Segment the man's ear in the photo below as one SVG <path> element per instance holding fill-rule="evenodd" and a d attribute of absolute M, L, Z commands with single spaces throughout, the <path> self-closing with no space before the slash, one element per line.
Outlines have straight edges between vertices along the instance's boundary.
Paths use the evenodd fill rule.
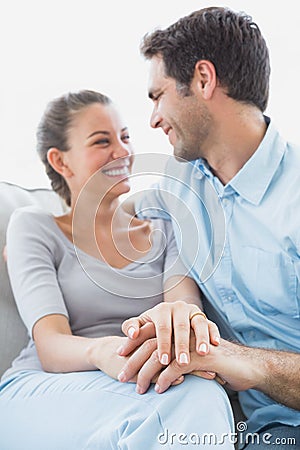
<path fill-rule="evenodd" d="M 53 147 L 48 150 L 47 155 L 47 160 L 54 170 L 65 178 L 70 178 L 73 174 L 73 173 L 67 164 L 65 164 L 65 153 L 54 147 Z"/>
<path fill-rule="evenodd" d="M 204 100 L 209 100 L 212 96 L 217 85 L 217 80 L 216 71 L 215 67 L 213 63 L 207 60 L 198 60 L 195 66 L 194 73 L 194 77 L 192 83 L 194 84 L 194 88 L 196 88 L 197 92 L 201 93 Z"/>

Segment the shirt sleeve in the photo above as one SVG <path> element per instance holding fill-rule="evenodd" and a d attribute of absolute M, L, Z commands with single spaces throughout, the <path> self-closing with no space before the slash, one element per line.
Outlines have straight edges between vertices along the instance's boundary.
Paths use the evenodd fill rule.
<path fill-rule="evenodd" d="M 13 293 L 20 315 L 31 337 L 34 324 L 42 317 L 51 314 L 61 314 L 68 317 L 67 311 L 64 301 L 57 279 L 55 255 L 55 243 L 45 219 L 50 219 L 42 213 L 36 213 L 28 211 L 24 208 L 15 211 L 11 217 L 8 227 L 7 234 L 7 259 L 8 271 Z"/>
<path fill-rule="evenodd" d="M 155 183 L 138 196 L 135 202 L 135 211 L 137 216 L 142 219 L 158 219 L 158 218 L 170 221 L 171 220 L 170 215 L 168 212 L 168 208 L 165 201 L 163 194 L 164 192 L 163 188 L 159 183 Z"/>
<path fill-rule="evenodd" d="M 166 280 L 172 276 L 178 275 L 181 276 L 190 276 L 186 267 L 182 261 L 179 250 L 177 245 L 172 222 L 168 221 L 163 221 L 165 230 L 166 240 L 166 246 L 164 266 L 164 272 L 163 281 L 166 282 Z"/>

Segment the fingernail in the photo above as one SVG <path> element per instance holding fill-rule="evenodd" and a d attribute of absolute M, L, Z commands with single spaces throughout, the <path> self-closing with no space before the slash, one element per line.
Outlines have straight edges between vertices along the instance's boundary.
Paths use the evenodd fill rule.
<path fill-rule="evenodd" d="M 161 390 L 159 385 L 157 383 L 154 388 L 154 389 L 157 393 L 161 393 Z"/>
<path fill-rule="evenodd" d="M 219 345 L 220 343 L 220 338 L 221 337 L 218 336 L 214 337 L 214 341 L 218 343 Z"/>
<path fill-rule="evenodd" d="M 133 338 L 133 336 L 135 332 L 135 328 L 134 327 L 130 327 L 128 330 L 128 334 L 129 338 Z"/>
<path fill-rule="evenodd" d="M 117 354 L 122 354 L 124 349 L 123 346 L 121 346 L 116 350 Z"/>
<path fill-rule="evenodd" d="M 199 347 L 199 352 L 201 352 L 206 353 L 207 351 L 207 344 L 203 343 L 201 343 Z"/>
<path fill-rule="evenodd" d="M 168 364 L 168 354 L 164 354 L 166 353 L 162 354 L 161 359 L 161 364 L 166 365 Z"/>
<path fill-rule="evenodd" d="M 124 382 L 126 378 L 125 377 L 125 372 L 123 371 L 121 371 L 118 376 L 118 380 L 121 382 Z"/>
<path fill-rule="evenodd" d="M 179 357 L 179 363 L 183 364 L 187 364 L 188 362 L 188 357 L 186 353 L 181 353 Z"/>
<path fill-rule="evenodd" d="M 141 394 L 145 393 L 144 392 L 142 388 L 140 387 L 142 386 L 136 385 L 136 393 Z"/>
<path fill-rule="evenodd" d="M 215 376 L 215 372 L 213 372 L 207 371 L 206 373 L 212 376 Z"/>

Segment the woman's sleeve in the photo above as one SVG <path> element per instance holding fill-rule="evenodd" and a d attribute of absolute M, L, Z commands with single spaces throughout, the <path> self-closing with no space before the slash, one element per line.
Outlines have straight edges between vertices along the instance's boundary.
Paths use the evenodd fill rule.
<path fill-rule="evenodd" d="M 58 283 L 55 256 L 55 242 L 47 225 L 45 219 L 45 214 L 28 211 L 21 209 L 15 211 L 11 217 L 8 227 L 7 234 L 7 257 L 8 271 L 14 297 L 21 317 L 31 337 L 33 326 L 38 319 L 50 314 L 60 314 L 68 316 L 62 293 Z"/>

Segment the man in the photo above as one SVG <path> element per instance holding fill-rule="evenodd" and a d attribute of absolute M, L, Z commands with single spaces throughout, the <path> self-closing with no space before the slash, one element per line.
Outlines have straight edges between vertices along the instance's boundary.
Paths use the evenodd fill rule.
<path fill-rule="evenodd" d="M 182 366 L 174 359 L 158 378 L 156 390 L 162 392 L 182 374 L 200 370 L 215 372 L 233 389 L 240 391 L 239 397 L 242 408 L 248 419 L 248 432 L 270 433 L 281 440 L 289 438 L 297 439 L 300 446 L 300 286 L 300 151 L 282 139 L 269 118 L 264 115 L 268 99 L 270 67 L 267 47 L 258 27 L 249 16 L 225 8 L 213 7 L 194 12 L 164 30 L 158 30 L 145 37 L 141 47 L 143 55 L 150 61 L 149 95 L 154 105 L 150 123 L 153 128 L 161 128 L 168 136 L 178 163 L 171 162 L 167 169 L 167 175 L 158 189 L 152 190 L 139 205 L 139 210 L 151 204 L 157 211 L 150 216 L 158 215 L 160 210 L 168 211 L 175 225 L 178 215 L 180 227 L 174 226 L 179 248 L 183 236 L 181 256 L 204 293 L 211 316 L 225 332 L 223 336 L 240 344 L 222 340 L 218 347 L 211 346 L 209 354 L 201 355 L 191 347 L 189 363 Z M 189 220 L 180 222 L 182 202 L 190 208 L 199 227 L 199 253 L 191 256 L 191 245 L 184 246 L 184 241 L 193 239 L 189 227 Z M 121 379 L 125 381 L 138 371 L 149 350 L 149 345 L 140 347 L 125 367 Z M 145 392 L 153 375 L 159 367 L 148 365 L 138 382 L 140 392 Z M 170 318 L 162 314 L 156 322 L 156 327 L 170 333 Z M 139 326 L 140 321 L 135 319 L 125 322 L 124 331 Z M 225 216 L 224 226 L 220 224 L 220 206 Z M 187 351 L 188 340 L 184 337 L 181 346 Z M 260 441 L 259 449 L 271 443 Z M 182 200 L 172 202 L 170 195 Z M 161 349 L 163 339 L 159 337 Z"/>

